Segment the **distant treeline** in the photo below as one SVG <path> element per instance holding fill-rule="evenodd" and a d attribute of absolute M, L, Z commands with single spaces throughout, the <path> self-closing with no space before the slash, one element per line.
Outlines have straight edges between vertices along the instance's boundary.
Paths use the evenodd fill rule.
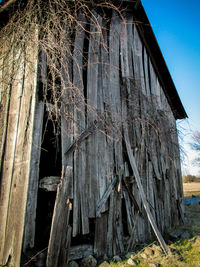
<path fill-rule="evenodd" d="M 182 177 L 184 183 L 185 183 L 200 182 L 200 177 L 199 177 L 192 175 L 187 175 Z"/>

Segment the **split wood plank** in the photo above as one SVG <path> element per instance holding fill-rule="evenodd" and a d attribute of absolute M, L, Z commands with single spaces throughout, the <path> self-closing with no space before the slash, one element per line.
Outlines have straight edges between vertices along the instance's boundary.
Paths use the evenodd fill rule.
<path fill-rule="evenodd" d="M 111 111 L 112 125 L 113 131 L 114 163 L 116 170 L 116 174 L 119 175 L 119 179 L 121 180 L 121 169 L 123 165 L 122 148 L 122 124 L 121 103 L 121 99 L 120 76 L 120 68 L 119 64 L 120 58 L 120 43 L 121 25 L 122 21 L 118 14 L 113 10 L 111 20 L 109 36 L 109 49 L 110 83 L 110 87 L 109 89 L 110 93 L 111 107 L 110 105 Z"/>
<path fill-rule="evenodd" d="M 84 46 L 85 34 L 84 27 L 85 29 L 86 20 L 85 16 L 80 12 L 78 16 L 78 24 L 76 28 L 76 32 L 74 45 L 73 58 L 73 75 L 74 97 L 74 135 L 75 141 L 71 148 L 71 153 L 75 149 L 74 156 L 74 189 L 73 212 L 73 237 L 80 233 L 82 228 L 82 235 L 89 234 L 88 204 L 88 199 L 84 196 L 87 195 L 86 172 L 86 147 L 85 142 L 81 142 L 90 135 L 96 129 L 93 123 L 90 129 L 86 129 L 85 109 L 85 105 L 86 106 L 84 93 L 83 74 L 83 60 Z"/>
<path fill-rule="evenodd" d="M 100 62 L 98 71 L 99 75 L 98 84 L 97 100 L 98 114 L 98 119 L 100 123 L 99 130 L 97 133 L 98 145 L 98 178 L 99 196 L 101 199 L 103 195 L 110 182 L 112 177 L 112 173 L 110 170 L 111 161 L 109 155 L 109 150 L 107 142 L 107 136 L 108 130 L 107 132 L 108 124 L 107 118 L 108 112 L 108 98 L 107 100 L 108 94 L 109 83 L 108 72 L 108 36 L 106 28 L 106 20 L 103 20 L 102 25 L 102 33 L 100 45 L 100 55 L 99 60 Z M 102 212 L 105 212 L 108 208 L 107 202 L 103 208 Z"/>
<path fill-rule="evenodd" d="M 73 55 L 71 51 L 71 46 L 69 40 L 70 37 L 68 36 L 67 29 L 68 26 L 65 24 L 63 30 L 66 30 L 66 34 L 64 42 L 64 48 L 62 53 L 61 66 L 62 75 L 61 84 L 61 89 L 62 93 L 61 100 L 61 140 L 62 162 L 62 166 L 69 166 L 73 167 L 73 154 L 64 155 L 66 151 L 73 142 L 74 115 L 73 89 L 72 73 L 73 67 L 72 61 Z M 73 174 L 71 180 L 69 187 L 70 187 L 69 192 L 69 198 L 73 200 Z"/>
<path fill-rule="evenodd" d="M 39 174 L 40 156 L 41 152 L 42 132 L 43 125 L 44 109 L 44 101 L 39 101 L 39 96 L 37 93 L 36 99 L 34 115 L 34 119 L 33 138 L 31 154 L 30 171 L 29 184 L 27 200 L 25 224 L 24 233 L 23 249 L 24 253 L 28 248 L 33 248 L 35 243 L 36 212 L 37 206 L 37 198 L 38 190 Z M 44 91 L 45 90 L 47 73 L 46 66 L 46 56 L 44 51 L 40 51 L 38 62 L 39 63 L 38 76 L 39 81 L 42 85 Z"/>
<path fill-rule="evenodd" d="M 90 33 L 88 54 L 87 83 L 87 125 L 89 125 L 96 120 L 98 120 L 97 110 L 98 106 L 97 98 L 98 92 L 98 83 L 99 69 L 100 49 L 102 21 L 102 17 L 92 10 L 92 14 L 90 22 Z M 87 182 L 89 186 L 88 198 L 89 210 L 89 218 L 95 218 L 96 214 L 96 206 L 100 196 L 99 192 L 98 161 L 98 142 L 97 135 L 95 132 L 90 138 L 87 143 L 87 161 L 86 172 Z"/>
<path fill-rule="evenodd" d="M 140 121 L 137 119 L 140 118 L 140 103 L 139 99 L 140 89 L 140 80 L 139 69 L 138 56 L 136 52 L 135 28 L 134 24 L 129 22 L 127 26 L 127 30 L 129 35 L 131 39 L 131 44 L 130 42 L 128 43 L 129 55 L 129 60 L 133 59 L 131 63 L 128 63 L 130 65 L 131 64 L 134 74 L 132 83 L 132 87 L 129 94 L 128 95 L 128 101 L 129 111 L 131 115 L 129 119 L 131 125 L 129 127 L 129 131 L 131 131 L 131 135 L 130 136 L 131 140 L 131 144 L 135 145 L 134 146 L 134 147 L 138 147 L 140 143 L 141 137 Z M 132 75 L 131 72 L 130 75 Z"/>
<path fill-rule="evenodd" d="M 108 40 L 108 35 L 106 27 L 106 20 L 103 20 L 102 27 L 102 40 L 100 44 L 100 62 L 98 71 L 99 75 L 98 84 L 97 103 L 98 109 L 98 121 L 102 122 L 102 126 L 97 133 L 98 143 L 98 182 L 99 192 L 101 200 L 110 183 L 113 176 L 113 157 L 112 148 L 113 150 L 112 142 L 109 138 L 110 105 L 109 88 L 109 63 Z M 102 205 L 100 217 L 96 217 L 95 228 L 94 249 L 94 253 L 97 257 L 102 256 L 107 254 L 107 240 L 108 218 L 108 207 L 109 201 L 107 201 Z"/>
<path fill-rule="evenodd" d="M 69 193 L 69 186 L 72 174 L 72 166 L 67 166 L 62 175 L 61 181 L 58 187 L 56 198 L 53 215 L 51 229 L 49 242 L 48 249 L 46 265 L 48 267 L 56 267 L 63 266 L 67 265 L 68 259 L 67 255 L 68 255 L 70 247 L 71 233 L 71 228 L 68 224 L 70 211 L 70 202 L 68 197 Z"/>
<path fill-rule="evenodd" d="M 114 177 L 111 183 L 100 200 L 99 201 L 97 205 L 96 213 L 96 217 L 98 217 L 100 214 L 103 208 L 111 193 L 117 181 L 117 177 Z"/>
<path fill-rule="evenodd" d="M 98 152 L 100 159 L 98 166 L 98 170 L 100 175 L 99 179 L 101 179 L 99 186 L 102 186 L 102 189 L 100 189 L 100 198 L 102 197 L 104 192 L 111 182 L 113 176 L 113 172 L 115 163 L 114 164 L 113 132 L 111 111 L 111 107 L 113 104 L 111 99 L 110 86 L 110 69 L 109 46 L 109 33 L 107 30 L 107 21 L 103 19 L 103 39 L 100 45 L 100 63 L 101 61 L 100 67 L 99 76 L 101 83 L 99 83 L 98 102 L 98 108 L 100 105 L 100 121 L 104 120 L 103 123 L 103 127 L 100 129 L 99 134 L 100 139 L 98 143 Z M 106 202 L 103 212 L 109 208 Z"/>

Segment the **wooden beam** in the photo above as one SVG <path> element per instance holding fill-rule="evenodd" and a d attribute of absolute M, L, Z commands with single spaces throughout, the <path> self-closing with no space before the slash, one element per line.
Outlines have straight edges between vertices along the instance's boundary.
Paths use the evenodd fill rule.
<path fill-rule="evenodd" d="M 90 135 L 97 129 L 98 125 L 97 121 L 93 121 L 95 122 L 93 123 L 81 133 L 77 139 L 70 145 L 65 153 L 65 156 L 69 153 L 74 151 L 78 145 Z"/>
<path fill-rule="evenodd" d="M 36 216 L 38 189 L 40 166 L 41 145 L 42 141 L 42 133 L 44 113 L 44 101 L 40 101 L 37 93 L 35 99 L 35 109 L 34 114 L 33 136 L 31 152 L 30 168 L 29 183 L 27 200 L 26 211 L 25 225 L 24 229 L 23 250 L 25 253 L 26 249 L 33 248 L 35 244 L 35 238 Z M 47 72 L 46 74 L 47 69 L 46 62 L 46 55 L 44 51 L 40 51 L 38 59 L 39 62 L 37 63 L 39 67 L 37 75 L 37 81 L 40 80 L 42 84 L 42 89 L 45 90 L 46 86 L 46 78 Z"/>
<path fill-rule="evenodd" d="M 97 218 L 100 214 L 107 200 L 110 195 L 110 192 L 111 194 L 113 188 L 117 181 L 117 177 L 114 177 L 111 183 L 100 200 L 98 203 L 96 212 L 96 216 Z"/>

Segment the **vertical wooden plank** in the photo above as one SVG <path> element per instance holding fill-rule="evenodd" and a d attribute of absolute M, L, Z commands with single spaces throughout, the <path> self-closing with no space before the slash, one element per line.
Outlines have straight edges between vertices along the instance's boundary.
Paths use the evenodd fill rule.
<path fill-rule="evenodd" d="M 134 65 L 136 72 L 135 70 L 135 75 L 136 81 L 140 82 L 139 83 L 138 85 L 141 91 L 144 95 L 146 95 L 146 91 L 144 77 L 143 60 L 143 58 L 142 43 L 138 33 L 136 25 L 134 25 L 134 59 L 135 65 Z"/>
<path fill-rule="evenodd" d="M 144 49 L 144 63 L 143 61 L 144 66 L 145 82 L 146 94 L 149 100 L 150 96 L 150 86 L 149 73 L 149 69 L 148 60 L 149 60 L 146 50 L 145 46 Z"/>
<path fill-rule="evenodd" d="M 105 213 L 101 215 L 101 217 L 96 218 L 95 227 L 95 235 L 94 248 L 94 252 L 95 256 L 99 257 L 102 256 L 107 255 L 107 233 L 106 229 L 107 229 L 108 218 L 107 213 Z"/>
<path fill-rule="evenodd" d="M 26 215 L 24 233 L 23 250 L 24 252 L 29 248 L 34 248 L 35 234 L 36 213 L 37 203 L 38 184 L 39 180 L 39 172 L 40 158 L 41 150 L 42 132 L 44 112 L 44 101 L 39 99 L 39 93 L 43 93 L 45 91 L 47 75 L 46 62 L 46 56 L 44 52 L 45 51 L 41 51 L 39 57 L 39 65 L 38 76 L 39 82 L 37 90 L 35 109 L 34 120 L 33 139 L 32 144 L 31 157 L 31 161 L 29 182 L 27 202 L 26 211 Z M 43 92 L 39 92 L 40 89 Z M 41 85 L 39 88 L 39 84 Z"/>
<path fill-rule="evenodd" d="M 113 159 L 109 158 L 111 157 L 110 147 L 109 149 L 108 145 L 111 141 L 107 137 L 109 125 L 109 114 L 110 110 L 109 107 L 110 103 L 109 92 L 108 93 L 109 87 L 109 80 L 108 74 L 109 76 L 108 51 L 108 39 L 106 27 L 104 20 L 102 27 L 102 40 L 100 44 L 100 56 L 99 60 L 100 62 L 99 67 L 98 92 L 97 97 L 98 117 L 99 122 L 100 120 L 101 129 L 97 132 L 98 144 L 98 166 L 99 188 L 100 197 L 101 199 L 105 191 L 111 180 L 113 174 L 111 170 L 113 167 Z M 102 213 L 106 211 L 108 207 L 107 202 L 102 211 Z"/>
<path fill-rule="evenodd" d="M 114 208 L 114 191 L 112 191 L 110 197 L 109 208 L 108 223 L 107 240 L 107 255 L 109 256 L 113 256 L 113 228 L 114 224 L 113 226 L 114 220 L 113 222 Z"/>
<path fill-rule="evenodd" d="M 6 138 L 8 122 L 8 117 L 10 101 L 11 86 L 12 76 L 12 66 L 13 68 L 12 59 L 12 53 L 10 53 L 10 55 L 5 58 L 4 59 L 4 55 L 6 48 L 3 48 L 1 52 L 0 69 L 0 106 L 1 110 L 0 115 L 0 172 L 1 172 L 4 155 L 5 146 L 6 142 Z"/>
<path fill-rule="evenodd" d="M 120 56 L 120 44 L 121 24 L 121 20 L 117 13 L 113 10 L 112 17 L 110 26 L 109 39 L 109 53 L 110 75 L 110 86 L 109 91 L 110 89 L 111 111 L 112 125 L 113 129 L 114 151 L 114 161 L 116 172 L 119 176 L 121 181 L 121 174 L 120 174 L 122 167 L 123 163 L 122 152 L 122 126 L 121 101 L 120 78 L 120 68 L 119 64 Z"/>
<path fill-rule="evenodd" d="M 49 242 L 48 249 L 46 265 L 48 267 L 52 267 L 67 266 L 68 260 L 67 254 L 69 254 L 69 250 L 71 237 L 71 229 L 72 228 L 68 227 L 70 208 L 70 202 L 68 197 L 69 189 L 70 179 L 72 175 L 72 167 L 67 166 L 62 176 L 60 184 L 58 186 L 56 198 L 53 215 L 51 229 Z"/>
<path fill-rule="evenodd" d="M 85 173 L 86 165 L 86 150 L 85 141 L 82 141 L 79 145 L 75 151 L 74 156 L 74 190 L 73 213 L 73 236 L 76 236 L 80 231 L 80 227 L 82 230 L 82 234 L 89 234 L 88 206 L 88 200 L 86 196 L 87 187 L 86 182 L 86 171 Z M 80 13 L 78 17 L 79 24 L 77 25 L 76 32 L 74 47 L 73 58 L 73 82 L 75 99 L 74 112 L 74 122 L 75 120 L 74 129 L 74 138 L 76 138 L 82 133 L 86 126 L 85 123 L 85 106 L 86 106 L 84 94 L 83 73 L 83 50 L 84 46 L 85 32 L 83 29 L 85 27 L 86 19 L 84 15 Z"/>
<path fill-rule="evenodd" d="M 89 45 L 88 58 L 87 81 L 87 125 L 93 124 L 95 120 L 98 120 L 97 111 L 98 78 L 99 53 L 100 47 L 102 18 L 95 12 L 93 10 L 90 24 L 91 22 L 90 29 L 90 34 Z M 96 208 L 97 202 L 100 197 L 99 193 L 98 180 L 99 180 L 98 173 L 98 145 L 97 134 L 95 133 L 89 137 L 87 144 L 87 174 L 89 186 L 89 194 L 88 198 L 89 208 L 89 217 L 94 219 L 96 212 Z"/>
<path fill-rule="evenodd" d="M 5 157 L 2 176 L 2 192 L 1 197 L 3 197 L 2 204 L 0 208 L 1 214 L 5 214 L 6 218 L 2 216 L 5 221 L 1 224 L 4 228 L 4 238 L 1 240 L 4 245 L 1 258 L 4 265 L 10 257 L 9 266 L 19 266 L 20 262 L 22 242 L 24 226 L 28 185 L 29 179 L 33 128 L 35 104 L 36 90 L 37 64 L 37 54 L 38 52 L 37 45 L 32 48 L 28 43 L 24 51 L 23 51 L 20 62 L 19 70 L 12 87 L 10 111 L 8 122 L 7 142 L 5 150 Z M 33 36 L 33 40 L 37 42 L 37 29 L 31 29 Z M 4 206 L 6 201 L 8 205 Z M 4 184 L 8 184 L 5 188 Z"/>
<path fill-rule="evenodd" d="M 98 145 L 99 153 L 101 160 L 99 164 L 99 173 L 101 173 L 101 183 L 102 189 L 100 189 L 100 198 L 104 192 L 103 191 L 103 187 L 109 185 L 113 176 L 114 164 L 113 141 L 113 133 L 111 113 L 111 108 L 112 104 L 110 92 L 110 80 L 109 47 L 109 34 L 107 31 L 107 25 L 104 25 L 107 21 L 104 21 L 103 28 L 103 40 L 100 45 L 101 47 L 100 55 L 101 57 L 101 62 L 99 74 L 100 77 L 98 101 L 98 107 L 100 107 L 100 120 L 105 128 L 101 129 L 99 135 L 101 139 Z M 104 208 L 107 209 L 107 206 Z M 102 171 L 103 168 L 103 173 Z"/>
<path fill-rule="evenodd" d="M 65 153 L 70 146 L 73 142 L 74 116 L 74 108 L 73 93 L 72 70 L 73 69 L 72 62 L 73 55 L 71 51 L 71 45 L 69 41 L 69 38 L 67 30 L 67 25 L 64 25 L 64 30 L 66 29 L 65 36 L 61 58 L 61 89 L 62 93 L 61 98 L 61 140 L 62 162 L 62 166 L 69 166 L 73 167 L 73 154 L 71 153 L 65 155 Z M 69 198 L 73 200 L 73 174 L 69 185 L 70 189 L 69 190 Z"/>
<path fill-rule="evenodd" d="M 0 253 L 1 264 L 6 264 L 7 259 L 5 259 L 4 254 L 4 248 L 6 240 L 6 228 L 8 212 L 10 193 L 12 182 L 12 176 L 14 161 L 17 133 L 19 117 L 19 113 L 20 107 L 21 101 L 20 103 L 21 98 L 20 97 L 22 89 L 23 67 L 23 63 L 21 59 L 19 69 L 17 74 L 14 80 L 10 97 L 10 104 L 8 121 L 7 136 L 4 158 L 2 173 L 1 183 L 0 214 L 1 212 L 0 225 L 1 225 L 0 238 L 1 242 Z M 13 63 L 12 58 L 11 61 Z"/>

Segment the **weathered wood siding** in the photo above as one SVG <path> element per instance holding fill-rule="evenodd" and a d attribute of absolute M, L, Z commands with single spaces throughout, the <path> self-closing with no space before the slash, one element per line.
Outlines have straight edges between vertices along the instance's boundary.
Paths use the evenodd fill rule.
<path fill-rule="evenodd" d="M 35 112 L 36 90 L 37 74 L 37 63 L 38 51 L 37 46 L 32 47 L 31 42 L 26 46 L 17 51 L 12 49 L 6 61 L 5 65 L 9 74 L 9 82 L 6 87 L 5 79 L 3 80 L 4 90 L 6 90 L 6 97 L 10 100 L 5 102 L 7 107 L 3 110 L 6 124 L 4 126 L 5 142 L 2 151 L 1 183 L 0 204 L 0 223 L 1 227 L 0 236 L 1 243 L 0 250 L 0 264 L 4 265 L 9 261 L 10 266 L 19 266 L 20 262 L 22 242 L 24 227 L 25 213 L 30 171 L 33 129 L 33 125 Z M 33 40 L 37 42 L 37 29 L 31 29 Z M 3 69 L 3 74 L 7 70 Z"/>
<path fill-rule="evenodd" d="M 101 216 L 95 220 L 94 254 L 99 255 L 106 254 L 111 255 L 124 250 L 124 233 L 122 213 L 122 201 L 125 201 L 129 238 L 133 235 L 132 230 L 137 216 L 137 222 L 135 228 L 135 240 L 140 242 L 152 236 L 152 231 L 143 207 L 141 197 L 127 155 L 122 127 L 125 120 L 132 150 L 141 179 L 142 184 L 153 218 L 162 233 L 171 226 L 180 222 L 179 203 L 183 208 L 183 199 L 181 181 L 179 153 L 175 118 L 163 90 L 150 58 L 137 30 L 137 26 L 133 21 L 133 17 L 129 15 L 123 20 L 113 11 L 109 26 L 106 20 L 94 11 L 95 21 L 91 18 L 89 37 L 85 37 L 78 26 L 76 33 L 74 55 L 74 76 L 73 80 L 78 101 L 74 103 L 74 139 L 93 125 L 93 130 L 88 137 L 80 142 L 73 153 L 74 160 L 73 219 L 73 236 L 80 234 L 84 235 L 89 232 L 88 220 L 95 218 L 99 208 L 98 204 L 116 174 L 118 179 L 117 184 L 112 190 L 104 207 L 101 211 Z M 88 56 L 86 80 L 83 76 L 81 54 L 83 50 L 83 38 L 89 38 L 88 48 Z M 126 106 L 127 114 L 122 113 L 123 102 Z M 78 46 L 79 53 L 75 52 Z M 84 112 L 82 105 L 86 107 Z M 81 157 L 81 162 L 77 159 Z"/>
<path fill-rule="evenodd" d="M 73 43 L 68 41 L 69 37 L 66 32 L 66 50 L 60 56 L 60 92 L 59 105 L 54 104 L 56 112 L 60 114 L 61 161 L 64 167 L 70 166 L 72 170 L 67 186 L 68 190 L 66 197 L 72 204 L 72 210 L 67 212 L 72 229 L 72 238 L 88 235 L 90 241 L 89 250 L 98 256 L 106 255 L 111 256 L 126 249 L 127 243 L 129 250 L 137 243 L 153 237 L 152 227 L 162 233 L 170 227 L 181 222 L 184 210 L 179 152 L 175 118 L 171 107 L 168 102 L 152 60 L 140 36 L 132 15 L 124 13 L 123 18 L 116 12 L 102 14 L 92 11 L 87 19 L 81 12 L 78 17 L 79 22 L 75 28 Z M 22 237 L 24 227 L 24 250 L 34 247 L 37 197 L 39 178 L 40 151 L 44 110 L 44 102 L 39 99 L 36 93 L 36 73 L 39 82 L 48 87 L 53 83 L 48 80 L 48 63 L 44 52 L 37 60 L 37 48 L 31 48 L 29 63 L 21 56 L 20 66 L 8 89 L 8 96 L 4 101 L 5 118 L 8 122 L 4 132 L 1 144 L 3 154 L 1 181 L 1 202 L 0 211 L 2 215 L 0 219 L 1 228 L 0 235 L 3 245 L 0 249 L 1 264 L 5 264 L 9 256 L 15 261 L 15 266 L 19 266 Z M 48 261 L 51 267 L 54 255 L 52 249 L 56 242 L 51 241 L 48 254 Z M 51 237 L 56 240 L 56 230 L 57 216 L 54 212 Z M 68 218 L 67 218 L 61 231 L 67 231 Z M 27 71 L 29 64 L 35 62 L 31 73 Z M 24 226 L 25 204 L 26 206 L 26 221 Z M 57 253 L 62 253 L 62 245 Z M 58 203 L 55 209 L 59 215 L 58 207 Z M 56 255 L 59 263 L 59 254 Z M 37 73 L 37 63 L 39 68 Z"/>

